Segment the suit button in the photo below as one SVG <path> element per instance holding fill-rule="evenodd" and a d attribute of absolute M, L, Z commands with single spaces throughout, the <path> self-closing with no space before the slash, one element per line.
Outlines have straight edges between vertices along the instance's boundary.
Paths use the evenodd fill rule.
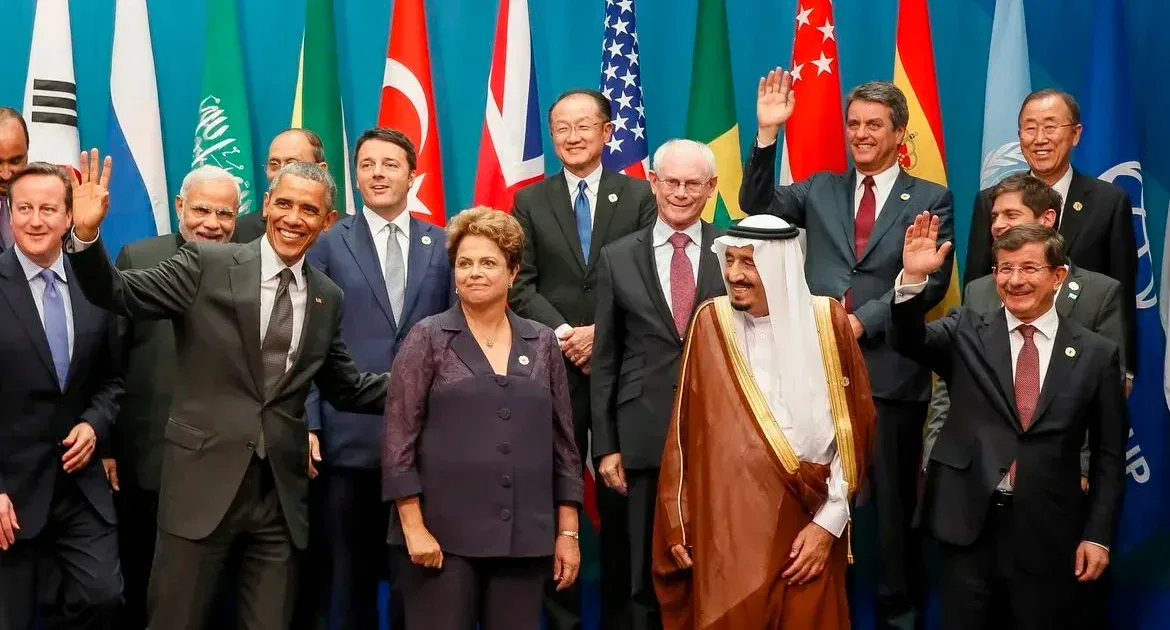
<path fill-rule="evenodd" d="M 856 275 L 860 272 L 856 269 L 852 269 L 851 272 L 852 275 Z"/>
<path fill-rule="evenodd" d="M 501 408 L 497 413 L 498 417 L 507 421 L 510 417 L 510 408 Z"/>
<path fill-rule="evenodd" d="M 679 386 L 677 383 L 672 386 L 674 391 L 678 392 Z"/>
<path fill-rule="evenodd" d="M 506 488 L 512 487 L 512 478 L 508 475 L 502 475 L 500 479 L 500 485 Z"/>
<path fill-rule="evenodd" d="M 586 292 L 588 292 L 592 290 L 592 286 L 590 283 L 586 283 L 583 287 Z"/>
<path fill-rule="evenodd" d="M 1001 468 L 997 471 L 1000 475 L 1004 475 L 1008 473 L 1009 472 L 1007 468 Z"/>
<path fill-rule="evenodd" d="M 254 450 L 256 446 L 257 445 L 253 442 L 248 442 L 246 447 L 250 450 Z"/>
<path fill-rule="evenodd" d="M 500 513 L 500 518 L 504 521 L 508 521 L 511 519 L 512 515 L 511 511 L 507 509 L 502 509 Z"/>
<path fill-rule="evenodd" d="M 501 387 L 507 387 L 507 376 L 495 376 L 495 379 L 497 384 Z"/>
<path fill-rule="evenodd" d="M 503 443 L 498 446 L 498 451 L 502 454 L 506 455 L 510 453 L 511 449 L 509 443 Z"/>

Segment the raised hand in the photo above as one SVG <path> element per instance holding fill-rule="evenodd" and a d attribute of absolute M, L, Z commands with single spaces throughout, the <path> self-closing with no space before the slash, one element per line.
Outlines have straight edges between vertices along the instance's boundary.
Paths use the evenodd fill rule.
<path fill-rule="evenodd" d="M 775 140 L 781 127 L 792 115 L 795 105 L 795 95 L 792 89 L 792 75 L 778 67 L 759 80 L 757 99 L 758 138 L 761 143 L 768 144 Z"/>
<path fill-rule="evenodd" d="M 920 284 L 932 273 L 942 267 L 953 244 L 948 241 L 937 246 L 940 218 L 925 211 L 916 217 L 906 231 L 903 250 L 903 284 Z"/>
<path fill-rule="evenodd" d="M 106 215 L 109 203 L 108 186 L 111 173 L 112 159 L 107 155 L 102 163 L 98 151 L 95 147 L 89 152 L 81 152 L 80 157 L 80 179 L 75 184 L 73 190 L 73 214 L 74 232 L 79 241 L 92 241 L 97 236 L 99 227 Z"/>

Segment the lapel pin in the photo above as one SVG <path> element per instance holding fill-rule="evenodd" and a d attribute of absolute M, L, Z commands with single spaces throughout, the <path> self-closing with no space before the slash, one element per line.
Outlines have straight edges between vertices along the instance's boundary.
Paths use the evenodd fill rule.
<path fill-rule="evenodd" d="M 1067 297 L 1071 300 L 1075 300 L 1078 298 L 1078 294 L 1074 293 L 1069 293 Z"/>
<path fill-rule="evenodd" d="M 1083 204 L 1079 201 L 1077 201 L 1072 204 L 1074 211 L 1081 211 L 1083 207 Z"/>
<path fill-rule="evenodd" d="M 608 196 L 608 201 L 612 203 L 616 203 L 618 199 L 618 197 L 616 193 L 610 193 Z"/>
<path fill-rule="evenodd" d="M 1072 291 L 1076 291 L 1080 289 L 1080 287 L 1078 283 L 1074 281 L 1073 281 L 1069 283 L 1069 289 Z"/>
<path fill-rule="evenodd" d="M 423 235 L 420 240 L 423 245 L 430 245 L 432 242 L 431 236 L 427 235 Z"/>
<path fill-rule="evenodd" d="M 521 365 L 526 366 L 528 365 L 530 361 L 528 357 L 525 355 L 521 355 L 518 357 L 518 361 Z"/>
<path fill-rule="evenodd" d="M 1069 346 L 1071 347 L 1066 347 L 1065 352 L 1066 356 L 1070 357 L 1075 357 L 1076 353 L 1076 351 L 1073 347 Z"/>
<path fill-rule="evenodd" d="M 910 199 L 910 194 L 905 192 L 900 195 L 900 199 L 904 201 L 906 201 Z"/>
<path fill-rule="evenodd" d="M 323 302 L 321 298 L 319 297 L 315 297 L 313 301 L 317 304 L 323 304 Z"/>

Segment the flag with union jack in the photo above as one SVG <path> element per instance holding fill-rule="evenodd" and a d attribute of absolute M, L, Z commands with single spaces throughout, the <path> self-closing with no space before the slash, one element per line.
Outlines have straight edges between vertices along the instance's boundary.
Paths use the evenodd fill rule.
<path fill-rule="evenodd" d="M 604 168 L 621 171 L 632 177 L 645 179 L 648 168 L 648 145 L 645 135 L 646 120 L 644 112 L 642 87 L 640 78 L 639 47 L 636 25 L 634 0 L 607 0 L 605 9 L 601 77 L 601 91 L 610 100 L 611 114 L 614 127 L 613 133 L 603 152 L 602 159 Z"/>

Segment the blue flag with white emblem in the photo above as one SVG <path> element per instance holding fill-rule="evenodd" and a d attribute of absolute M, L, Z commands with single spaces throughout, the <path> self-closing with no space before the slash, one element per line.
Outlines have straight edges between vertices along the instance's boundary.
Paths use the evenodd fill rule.
<path fill-rule="evenodd" d="M 1128 401 L 1130 429 L 1126 452 L 1127 485 L 1121 518 L 1111 554 L 1113 580 L 1112 609 L 1114 627 L 1130 629 L 1164 628 L 1170 612 L 1170 481 L 1167 441 L 1170 418 L 1164 386 L 1166 336 L 1159 313 L 1146 220 L 1141 164 L 1138 155 L 1139 132 L 1123 32 L 1122 4 L 1113 0 L 1097 0 L 1094 15 L 1094 30 L 1083 103 L 1084 136 L 1077 150 L 1078 165 L 1083 171 L 1124 188 L 1133 205 L 1133 221 L 1139 256 L 1136 289 L 1137 315 L 1137 372 Z"/>

